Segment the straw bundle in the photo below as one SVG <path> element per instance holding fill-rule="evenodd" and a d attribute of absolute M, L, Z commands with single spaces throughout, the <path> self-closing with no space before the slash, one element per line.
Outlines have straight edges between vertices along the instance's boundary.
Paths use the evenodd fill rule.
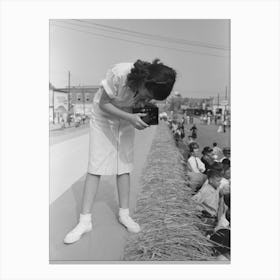
<path fill-rule="evenodd" d="M 209 260 L 213 259 L 212 254 L 212 246 L 208 239 L 200 232 L 201 221 L 197 216 L 197 210 L 195 210 L 195 204 L 191 199 L 192 190 L 186 186 L 186 178 L 182 162 L 182 156 L 179 151 L 175 146 L 174 140 L 168 128 L 165 124 L 160 124 L 153 142 L 141 180 L 142 186 L 142 190 L 138 198 L 134 218 L 141 226 L 141 233 L 130 235 L 125 248 L 124 256 L 124 260 L 131 261 L 196 261 Z"/>

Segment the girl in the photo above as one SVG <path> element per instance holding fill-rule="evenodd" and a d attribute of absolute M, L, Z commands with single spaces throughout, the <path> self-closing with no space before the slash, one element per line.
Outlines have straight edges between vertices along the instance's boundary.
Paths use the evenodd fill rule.
<path fill-rule="evenodd" d="M 200 161 L 199 154 L 199 145 L 195 142 L 193 142 L 189 144 L 189 148 L 190 156 L 188 159 L 187 163 L 187 167 L 188 171 L 187 172 L 188 182 L 188 186 L 195 192 L 196 192 L 201 188 L 205 181 L 206 181 L 207 177 L 203 172 L 205 171 L 205 167 L 204 163 Z"/>
<path fill-rule="evenodd" d="M 200 160 L 199 155 L 199 146 L 196 142 L 192 142 L 189 146 L 189 150 L 191 155 L 188 160 L 188 163 L 189 171 L 197 173 L 202 173 L 205 171 L 205 167 L 204 163 Z"/>
<path fill-rule="evenodd" d="M 92 113 L 90 124 L 90 142 L 88 171 L 85 182 L 83 197 L 82 210 L 78 225 L 66 235 L 64 242 L 67 244 L 75 242 L 80 239 L 83 234 L 92 230 L 91 214 L 92 206 L 99 185 L 100 175 L 116 175 L 119 200 L 119 222 L 125 226 L 129 232 L 136 233 L 140 231 L 140 227 L 129 215 L 130 173 L 133 167 L 133 156 L 134 128 L 141 130 L 149 126 L 140 118 L 146 114 L 132 114 L 132 108 L 142 106 L 147 102 L 153 99 L 158 100 L 165 100 L 171 92 L 176 78 L 176 72 L 171 68 L 161 63 L 156 59 L 151 63 L 139 60 L 134 63 L 122 63 L 115 65 L 112 69 L 108 71 L 106 77 L 101 83 L 101 87 L 94 97 Z"/>

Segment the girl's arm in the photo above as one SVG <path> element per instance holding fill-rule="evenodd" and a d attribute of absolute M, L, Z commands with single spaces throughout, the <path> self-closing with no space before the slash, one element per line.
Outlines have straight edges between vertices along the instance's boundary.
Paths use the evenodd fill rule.
<path fill-rule="evenodd" d="M 145 116 L 147 114 L 137 113 L 139 114 L 134 114 L 128 113 L 118 108 L 111 103 L 111 100 L 102 86 L 101 91 L 102 89 L 102 94 L 100 99 L 99 106 L 103 111 L 116 117 L 130 122 L 134 127 L 141 130 L 149 126 L 149 125 L 144 122 L 141 118 L 141 116 Z"/>

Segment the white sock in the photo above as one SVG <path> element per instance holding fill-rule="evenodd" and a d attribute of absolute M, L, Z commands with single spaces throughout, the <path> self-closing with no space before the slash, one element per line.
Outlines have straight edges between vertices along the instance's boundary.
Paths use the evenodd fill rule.
<path fill-rule="evenodd" d="M 81 212 L 79 221 L 82 223 L 90 223 L 91 221 L 91 213 L 86 214 L 82 214 Z"/>
<path fill-rule="evenodd" d="M 119 216 L 129 216 L 129 208 L 119 208 Z"/>

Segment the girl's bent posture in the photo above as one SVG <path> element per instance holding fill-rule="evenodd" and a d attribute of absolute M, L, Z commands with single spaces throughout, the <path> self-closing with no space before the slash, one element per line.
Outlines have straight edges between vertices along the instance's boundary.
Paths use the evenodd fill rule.
<path fill-rule="evenodd" d="M 101 83 L 101 87 L 94 97 L 92 113 L 90 124 L 90 141 L 88 171 L 85 182 L 83 197 L 82 210 L 78 225 L 65 236 L 64 243 L 73 243 L 80 239 L 83 234 L 92 230 L 91 214 L 93 202 L 98 188 L 101 175 L 116 175 L 119 200 L 119 222 L 125 226 L 129 232 L 139 233 L 140 227 L 129 215 L 129 206 L 130 174 L 133 168 L 133 160 L 134 128 L 141 130 L 149 126 L 140 118 L 146 114 L 132 114 L 132 108 L 142 106 L 147 102 L 153 99 L 158 100 L 165 100 L 171 92 L 176 78 L 176 72 L 171 68 L 160 63 L 158 59 L 151 63 L 138 60 L 134 64 L 130 63 L 122 63 L 115 65 L 112 69 L 108 71 L 106 77 Z"/>

